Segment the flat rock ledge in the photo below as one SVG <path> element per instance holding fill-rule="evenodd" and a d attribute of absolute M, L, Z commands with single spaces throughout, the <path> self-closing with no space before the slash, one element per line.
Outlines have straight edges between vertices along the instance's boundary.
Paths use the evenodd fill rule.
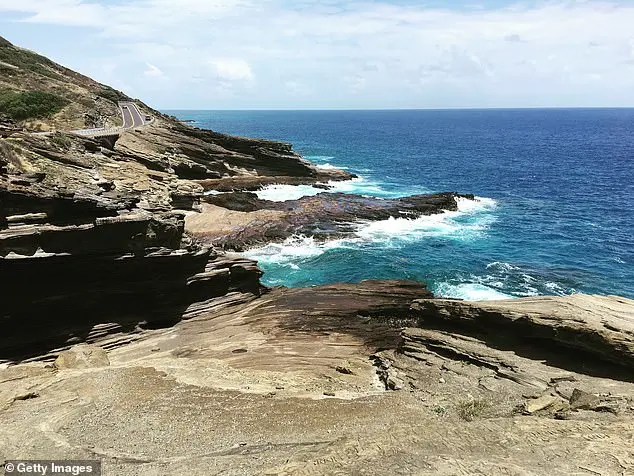
<path fill-rule="evenodd" d="M 614 296 L 590 296 L 578 294 L 564 297 L 533 297 L 505 301 L 473 302 L 440 299 L 415 301 L 411 308 L 421 316 L 418 325 L 422 327 L 437 327 L 441 329 L 458 329 L 475 334 L 486 335 L 493 339 L 503 339 L 505 335 L 513 335 L 527 342 L 532 342 L 535 347 L 556 345 L 562 354 L 569 353 L 574 360 L 578 357 L 610 361 L 613 365 L 634 368 L 634 300 Z"/>
<path fill-rule="evenodd" d="M 634 433 L 634 385 L 628 356 L 634 312 L 634 302 L 616 297 L 573 296 L 480 303 L 434 299 L 421 283 L 397 281 L 369 281 L 298 289 L 277 288 L 238 303 L 228 294 L 212 307 L 197 307 L 188 319 L 166 328 L 144 330 L 142 339 L 108 349 L 106 358 L 100 349 L 81 346 L 64 353 L 57 366 L 33 361 L 0 369 L 0 458 L 98 458 L 110 475 L 201 474 L 545 474 L 628 474 L 634 470 L 631 443 Z M 592 333 L 602 334 L 590 347 Z"/>

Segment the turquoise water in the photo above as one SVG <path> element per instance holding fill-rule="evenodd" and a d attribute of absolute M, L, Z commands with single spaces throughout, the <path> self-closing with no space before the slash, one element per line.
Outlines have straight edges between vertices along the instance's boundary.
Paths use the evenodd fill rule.
<path fill-rule="evenodd" d="M 399 219 L 369 224 L 360 222 L 355 237 L 321 244 L 302 236 L 247 252 L 265 269 L 264 282 L 271 285 L 301 286 L 376 278 L 404 278 L 424 281 L 439 295 L 474 299 L 565 294 L 580 292 L 634 296 L 634 109 L 590 110 L 357 111 L 170 111 L 181 118 L 195 120 L 198 127 L 239 135 L 284 140 L 293 143 L 297 151 L 321 167 L 342 167 L 361 176 L 358 180 L 334 185 L 334 190 L 383 197 L 440 191 L 472 192 L 481 199 L 475 203 L 461 202 L 459 212 L 413 220 Z M 280 200 L 323 192 L 308 186 L 277 186 L 258 192 L 264 198 Z"/>

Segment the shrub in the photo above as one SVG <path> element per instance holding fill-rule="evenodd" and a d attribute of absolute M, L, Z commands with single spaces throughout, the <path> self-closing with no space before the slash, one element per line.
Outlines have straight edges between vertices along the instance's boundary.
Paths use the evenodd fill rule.
<path fill-rule="evenodd" d="M 121 100 L 125 100 L 125 96 L 121 93 L 112 88 L 107 86 L 103 86 L 101 90 L 97 92 L 97 95 L 110 101 L 116 103 Z"/>
<path fill-rule="evenodd" d="M 65 106 L 70 102 L 66 99 L 51 93 L 40 91 L 28 91 L 24 92 L 4 91 L 0 91 L 0 113 L 4 113 L 15 120 L 21 120 L 50 117 L 61 110 Z"/>
<path fill-rule="evenodd" d="M 49 136 L 50 141 L 59 148 L 64 150 L 68 150 L 72 146 L 72 142 L 71 138 L 64 134 L 59 132 Z"/>
<path fill-rule="evenodd" d="M 23 72 L 30 72 L 39 74 L 56 79 L 60 79 L 61 77 L 58 71 L 59 67 L 52 61 L 35 53 L 25 49 L 15 47 L 10 44 L 0 48 L 0 61 L 17 67 Z"/>
<path fill-rule="evenodd" d="M 471 400 L 458 404 L 458 413 L 461 418 L 466 421 L 470 422 L 478 418 L 486 416 L 491 410 L 491 403 L 485 400 L 481 399 L 474 399 L 476 400 Z"/>

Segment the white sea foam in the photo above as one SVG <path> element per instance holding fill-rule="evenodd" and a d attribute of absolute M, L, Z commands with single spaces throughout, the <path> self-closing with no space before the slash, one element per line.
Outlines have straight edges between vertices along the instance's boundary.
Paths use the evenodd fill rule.
<path fill-rule="evenodd" d="M 307 259 L 319 256 L 329 249 L 340 248 L 353 245 L 354 240 L 333 240 L 325 242 L 316 241 L 313 237 L 308 237 L 301 235 L 295 235 L 288 238 L 282 243 L 271 243 L 264 246 L 251 249 L 244 252 L 244 256 L 269 264 L 286 265 L 294 269 L 299 269 L 294 262 L 298 260 Z"/>
<path fill-rule="evenodd" d="M 377 183 L 370 181 L 363 177 L 360 176 L 350 180 L 334 182 L 333 180 L 327 184 L 332 187 L 331 192 L 337 192 L 363 195 L 366 196 L 370 196 L 378 198 L 388 195 L 386 191 Z"/>
<path fill-rule="evenodd" d="M 489 214 L 483 213 L 478 217 L 477 212 L 487 211 L 495 206 L 495 202 L 489 199 L 476 199 L 480 206 L 470 206 L 468 212 L 456 211 L 420 217 L 415 219 L 395 218 L 374 222 L 364 222 L 358 224 L 358 228 L 354 235 L 348 238 L 322 242 L 306 236 L 293 236 L 280 243 L 272 243 L 262 247 L 254 248 L 245 252 L 246 256 L 267 263 L 281 265 L 287 265 L 292 262 L 316 257 L 331 249 L 342 248 L 358 249 L 368 243 L 377 243 L 387 246 L 392 242 L 417 240 L 427 237 L 443 237 L 452 239 L 463 240 L 471 239 L 483 233 L 494 218 Z M 463 217 L 467 217 L 474 214 L 477 218 L 465 223 L 458 221 Z"/>
<path fill-rule="evenodd" d="M 308 185 L 269 185 L 255 192 L 260 199 L 280 202 L 290 200 L 296 200 L 308 196 L 314 196 L 325 191 L 325 190 Z"/>
<path fill-rule="evenodd" d="M 551 281 L 552 277 L 547 273 L 529 270 L 528 272 L 519 266 L 508 263 L 496 261 L 488 264 L 486 267 L 489 273 L 483 276 L 470 276 L 474 281 L 486 286 L 498 288 L 514 289 L 513 294 L 516 296 L 526 297 L 535 296 L 546 294 L 565 295 L 576 292 L 576 290 L 556 281 Z"/>
<path fill-rule="evenodd" d="M 456 198 L 458 207 L 458 211 L 463 213 L 482 212 L 480 211 L 493 210 L 497 206 L 497 202 L 493 199 L 484 197 L 477 197 L 473 200 L 461 197 Z"/>
<path fill-rule="evenodd" d="M 514 270 L 518 270 L 520 269 L 516 266 L 512 265 L 508 263 L 495 261 L 497 262 L 493 262 L 486 265 L 486 268 L 489 269 L 508 272 Z"/>
<path fill-rule="evenodd" d="M 476 283 L 469 283 L 453 284 L 442 282 L 433 287 L 433 291 L 436 295 L 444 297 L 463 299 L 473 301 L 484 301 L 495 300 L 512 299 L 512 296 L 502 293 L 492 288 Z"/>
<path fill-rule="evenodd" d="M 310 161 L 328 161 L 333 159 L 336 158 L 332 156 L 314 155 L 308 155 L 310 156 L 305 156 L 305 160 L 306 159 Z"/>
<path fill-rule="evenodd" d="M 317 164 L 316 167 L 321 169 L 332 170 L 336 169 L 337 170 L 348 170 L 348 167 L 339 166 L 335 166 L 329 163 L 324 163 L 326 164 Z"/>
<path fill-rule="evenodd" d="M 330 181 L 324 185 L 328 185 L 329 189 L 325 189 L 308 185 L 273 185 L 267 186 L 255 192 L 259 198 L 272 201 L 277 201 L 296 200 L 308 196 L 314 196 L 320 193 L 329 192 L 333 193 L 337 192 L 348 193 L 354 193 L 362 195 L 371 196 L 385 194 L 381 187 L 374 183 L 369 181 L 362 177 L 358 177 L 353 179 L 345 181 Z"/>
<path fill-rule="evenodd" d="M 357 230 L 357 235 L 363 239 L 377 241 L 396 239 L 407 240 L 418 239 L 426 236 L 443 237 L 450 237 L 458 239 L 469 239 L 479 236 L 491 223 L 496 218 L 489 214 L 483 214 L 475 220 L 467 222 L 459 221 L 462 217 L 492 210 L 496 205 L 494 200 L 478 197 L 474 200 L 458 199 L 458 211 L 447 211 L 443 213 L 419 217 L 414 219 L 404 218 L 390 218 L 386 220 L 365 223 Z"/>

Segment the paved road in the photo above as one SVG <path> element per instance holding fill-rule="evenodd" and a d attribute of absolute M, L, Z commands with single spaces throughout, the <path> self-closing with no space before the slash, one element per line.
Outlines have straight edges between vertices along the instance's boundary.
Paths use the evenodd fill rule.
<path fill-rule="evenodd" d="M 145 116 L 140 112 L 136 104 L 132 102 L 119 102 L 119 108 L 123 118 L 123 126 L 115 128 L 107 128 L 85 129 L 71 131 L 72 133 L 84 136 L 95 137 L 117 135 L 126 130 L 143 126 L 152 122 L 152 119 L 146 120 Z"/>
<path fill-rule="evenodd" d="M 127 129 L 135 127 L 139 127 L 145 125 L 152 121 L 146 121 L 144 115 L 142 115 L 135 103 L 129 102 L 120 102 L 119 106 L 121 110 L 124 121 L 123 129 Z"/>

